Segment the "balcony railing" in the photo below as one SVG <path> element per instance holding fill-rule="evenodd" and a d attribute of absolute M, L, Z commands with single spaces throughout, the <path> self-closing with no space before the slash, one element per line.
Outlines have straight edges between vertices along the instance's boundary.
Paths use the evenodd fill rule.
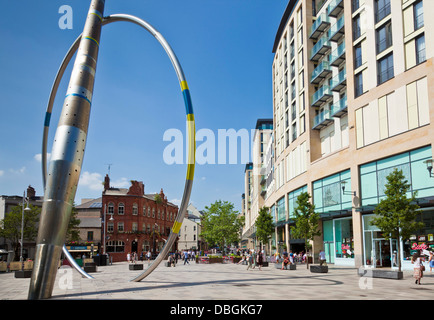
<path fill-rule="evenodd" d="M 332 72 L 328 61 L 322 61 L 315 69 L 312 73 L 311 78 L 311 83 L 313 84 L 317 84 L 321 82 L 325 77 Z"/>
<path fill-rule="evenodd" d="M 329 125 L 330 123 L 334 122 L 333 118 L 331 118 L 329 110 L 325 110 L 317 115 L 314 119 L 314 124 L 312 129 L 315 130 L 320 130 L 325 127 Z"/>
<path fill-rule="evenodd" d="M 340 100 L 334 104 L 330 107 L 330 113 L 332 117 L 340 117 L 346 113 L 347 113 L 347 107 L 348 109 L 347 102 L 347 95 Z"/>
<path fill-rule="evenodd" d="M 332 0 L 327 9 L 328 15 L 332 17 L 337 17 L 344 9 L 344 0 Z"/>
<path fill-rule="evenodd" d="M 330 66 L 339 66 L 344 60 L 345 62 L 345 42 L 344 42 L 340 45 L 331 53 L 330 58 Z"/>
<path fill-rule="evenodd" d="M 331 84 L 331 90 L 334 91 L 341 91 L 345 86 L 346 88 L 346 77 L 347 79 L 346 69 L 344 68 L 339 74 L 332 79 Z"/>
<path fill-rule="evenodd" d="M 316 39 L 320 36 L 322 32 L 324 32 L 327 27 L 331 25 L 330 24 L 329 18 L 326 14 L 322 13 L 324 14 L 319 15 L 313 24 L 311 30 L 309 38 L 312 39 Z"/>
<path fill-rule="evenodd" d="M 338 19 L 336 23 L 330 28 L 329 33 L 329 40 L 332 41 L 336 42 L 338 41 L 344 36 L 345 32 L 345 20 L 343 15 L 340 19 Z"/>
<path fill-rule="evenodd" d="M 329 86 L 325 85 L 318 89 L 318 91 L 313 94 L 311 100 L 311 106 L 315 107 L 319 107 L 320 106 L 329 99 L 333 97 L 332 93 Z"/>
<path fill-rule="evenodd" d="M 327 37 L 325 36 L 321 38 L 320 38 L 316 44 L 314 46 L 311 51 L 311 56 L 310 60 L 313 61 L 318 61 L 321 56 L 322 56 L 331 48 L 330 43 Z"/>

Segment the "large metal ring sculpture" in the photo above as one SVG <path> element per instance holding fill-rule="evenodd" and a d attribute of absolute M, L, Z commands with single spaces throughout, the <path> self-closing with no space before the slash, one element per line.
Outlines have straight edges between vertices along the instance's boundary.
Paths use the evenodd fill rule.
<path fill-rule="evenodd" d="M 180 207 L 169 236 L 162 250 L 154 261 L 143 273 L 131 280 L 136 282 L 140 281 L 150 274 L 160 263 L 169 252 L 170 248 L 176 240 L 186 212 L 191 193 L 193 181 L 195 164 L 195 123 L 192 104 L 189 90 L 184 73 L 176 56 L 170 46 L 160 33 L 148 23 L 141 19 L 131 15 L 123 14 L 115 14 L 103 18 L 101 13 L 97 10 L 92 9 L 94 1 L 91 6 L 89 13 L 95 15 L 101 20 L 101 26 L 118 21 L 123 21 L 135 23 L 149 32 L 157 39 L 164 49 L 169 57 L 175 70 L 180 84 L 186 110 L 187 119 L 188 141 L 188 159 L 186 179 L 184 191 Z M 52 88 L 46 112 L 44 127 L 42 150 L 42 171 L 44 191 L 47 183 L 47 140 L 53 105 L 60 82 L 69 63 L 78 48 L 83 37 L 83 33 L 75 41 L 64 58 L 55 78 Z M 46 298 L 50 296 L 54 282 L 53 276 L 47 275 L 35 275 L 35 270 L 32 276 L 31 287 L 29 291 L 29 298 Z M 77 264 L 68 251 L 64 244 L 62 250 L 68 260 L 75 269 L 83 276 L 90 279 L 94 278 L 88 274 Z M 43 284 L 37 282 L 39 281 L 49 281 L 53 283 Z M 83 63 L 80 68 L 87 68 Z M 93 70 L 87 70 L 89 73 Z"/>

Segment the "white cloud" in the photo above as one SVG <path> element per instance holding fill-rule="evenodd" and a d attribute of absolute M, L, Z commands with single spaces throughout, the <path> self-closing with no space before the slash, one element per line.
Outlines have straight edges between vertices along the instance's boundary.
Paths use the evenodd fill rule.
<path fill-rule="evenodd" d="M 178 206 L 181 204 L 181 200 L 179 199 L 173 199 L 168 201 Z"/>
<path fill-rule="evenodd" d="M 79 186 L 86 187 L 90 189 L 91 190 L 98 191 L 102 191 L 103 189 L 103 178 L 101 174 L 97 173 L 91 173 L 87 171 L 86 171 L 81 174 L 79 181 Z"/>
<path fill-rule="evenodd" d="M 43 161 L 42 160 L 42 155 L 40 152 L 38 155 L 37 153 L 34 157 L 35 160 L 39 162 Z M 47 161 L 49 161 L 51 156 L 51 153 L 48 153 L 47 156 Z"/>
<path fill-rule="evenodd" d="M 24 165 L 22 168 L 21 166 L 21 168 L 17 170 L 13 169 L 10 169 L 9 171 L 16 174 L 23 174 L 25 172 L 26 168 Z"/>
<path fill-rule="evenodd" d="M 131 184 L 129 180 L 126 178 L 123 178 L 113 181 L 111 179 L 110 184 L 110 185 L 116 188 L 129 188 Z"/>

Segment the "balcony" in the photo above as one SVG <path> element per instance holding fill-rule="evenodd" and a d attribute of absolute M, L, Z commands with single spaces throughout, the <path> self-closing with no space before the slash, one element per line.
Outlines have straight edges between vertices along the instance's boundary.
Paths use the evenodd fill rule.
<path fill-rule="evenodd" d="M 311 84 L 318 84 L 332 72 L 329 63 L 326 61 L 322 61 L 315 69 L 312 73 L 311 78 Z"/>
<path fill-rule="evenodd" d="M 347 101 L 347 96 L 346 96 L 331 106 L 330 111 L 331 116 L 334 117 L 341 117 L 345 114 L 347 113 L 347 106 L 348 108 Z"/>
<path fill-rule="evenodd" d="M 344 0 L 332 0 L 327 9 L 327 12 L 329 16 L 334 17 L 336 18 L 344 9 Z"/>
<path fill-rule="evenodd" d="M 324 128 L 330 124 L 330 123 L 334 122 L 333 118 L 330 117 L 330 112 L 329 110 L 325 110 L 317 115 L 314 119 L 314 124 L 312 129 L 315 130 L 320 130 Z"/>
<path fill-rule="evenodd" d="M 312 26 L 309 38 L 312 39 L 317 39 L 330 25 L 329 17 L 325 14 L 321 14 L 315 21 Z"/>
<path fill-rule="evenodd" d="M 346 69 L 344 68 L 343 70 L 339 72 L 339 74 L 332 79 L 331 84 L 331 90 L 337 92 L 341 91 L 342 89 L 346 87 L 346 77 L 347 79 Z"/>
<path fill-rule="evenodd" d="M 316 44 L 314 46 L 311 51 L 311 56 L 310 60 L 313 61 L 318 61 L 320 57 L 321 57 L 331 48 L 330 43 L 327 37 L 323 36 L 325 37 L 320 38 Z"/>
<path fill-rule="evenodd" d="M 337 20 L 337 21 L 330 29 L 328 33 L 329 33 L 329 41 L 332 41 L 337 42 L 344 36 L 345 32 L 345 20 L 343 15 L 341 18 Z"/>
<path fill-rule="evenodd" d="M 311 106 L 314 107 L 318 107 L 320 106 L 328 100 L 333 97 L 332 93 L 329 86 L 325 85 L 324 85 L 316 92 L 313 95 L 311 99 Z"/>
<path fill-rule="evenodd" d="M 330 66 L 333 66 L 338 67 L 341 63 L 345 61 L 345 42 L 344 42 L 340 45 L 339 45 L 337 49 L 336 49 L 331 53 L 329 61 L 330 61 Z"/>
<path fill-rule="evenodd" d="M 263 196 L 264 197 L 267 191 L 267 188 L 264 184 L 261 188 L 261 196 Z"/>

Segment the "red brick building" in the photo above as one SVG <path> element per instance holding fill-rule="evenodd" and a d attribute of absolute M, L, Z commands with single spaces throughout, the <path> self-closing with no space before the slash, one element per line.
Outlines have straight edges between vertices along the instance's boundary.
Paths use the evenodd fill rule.
<path fill-rule="evenodd" d="M 161 188 L 160 194 L 145 194 L 145 190 L 143 182 L 137 181 L 131 181 L 130 189 L 110 187 L 110 180 L 107 174 L 104 183 L 104 190 L 102 194 L 102 222 L 106 218 L 105 224 L 106 230 L 106 246 L 105 251 L 112 257 L 113 262 L 126 261 L 128 253 L 136 252 L 139 258 L 143 252 L 143 257 L 149 251 L 159 253 L 170 233 L 173 223 L 178 212 L 178 207 L 168 201 Z M 176 242 L 171 250 L 174 251 L 177 246 Z M 105 239 L 103 233 L 101 239 Z M 101 231 L 104 233 L 104 226 Z"/>

